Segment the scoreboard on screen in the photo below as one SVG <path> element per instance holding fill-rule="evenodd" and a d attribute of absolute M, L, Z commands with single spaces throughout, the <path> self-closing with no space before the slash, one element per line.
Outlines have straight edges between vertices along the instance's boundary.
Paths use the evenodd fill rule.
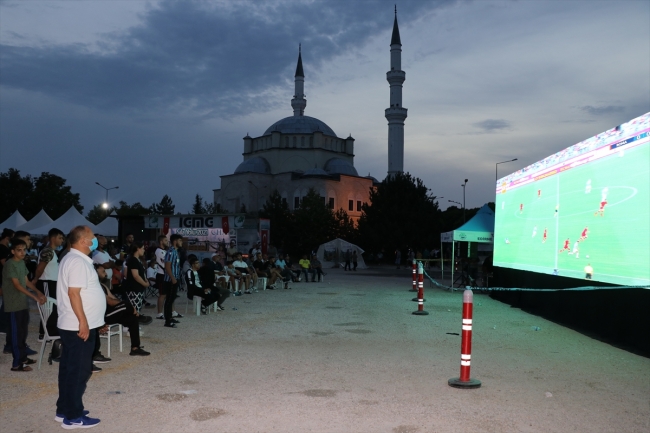
<path fill-rule="evenodd" d="M 495 207 L 494 262 L 496 266 L 624 285 L 649 285 L 650 279 L 650 112 L 626 123 L 576 144 L 505 177 L 497 181 Z"/>

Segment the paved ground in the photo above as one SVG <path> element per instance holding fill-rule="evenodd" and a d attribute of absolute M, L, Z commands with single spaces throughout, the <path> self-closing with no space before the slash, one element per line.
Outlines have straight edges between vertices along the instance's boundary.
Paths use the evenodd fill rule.
<path fill-rule="evenodd" d="M 84 401 L 91 414 L 103 420 L 94 432 L 392 432 L 650 432 L 650 359 L 634 355 L 481 295 L 475 295 L 472 376 L 484 384 L 478 390 L 460 390 L 449 387 L 446 380 L 459 375 L 462 293 L 427 289 L 426 317 L 411 315 L 417 305 L 411 301 L 409 271 L 386 270 L 351 273 L 331 269 L 324 283 L 295 283 L 292 290 L 269 291 L 227 300 L 227 310 L 200 317 L 187 315 L 178 329 L 163 328 L 159 320 L 146 327 L 142 345 L 153 354 L 145 359 L 113 351 L 113 361 L 90 380 Z M 63 431 L 53 420 L 55 407 L 57 364 L 29 373 L 11 373 L 9 355 L 0 356 L 0 416 L 3 433 Z M 34 307 L 29 343 L 37 349 Z M 176 309 L 184 313 L 183 298 Z"/>

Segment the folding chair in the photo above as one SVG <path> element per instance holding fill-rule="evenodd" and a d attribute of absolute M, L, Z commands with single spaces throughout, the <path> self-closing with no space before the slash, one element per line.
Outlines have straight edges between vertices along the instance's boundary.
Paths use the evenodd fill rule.
<path fill-rule="evenodd" d="M 112 325 L 107 325 L 108 327 L 106 334 L 102 335 L 100 332 L 100 338 L 107 338 L 107 354 L 110 359 L 111 353 L 111 337 L 118 335 L 119 337 L 119 349 L 121 353 L 123 350 L 123 326 L 120 324 L 110 324 Z M 135 331 L 140 333 L 139 326 Z M 113 327 L 117 327 L 117 330 L 113 330 Z M 135 332 L 131 329 L 129 329 L 129 332 Z"/>
<path fill-rule="evenodd" d="M 42 305 L 38 305 L 39 313 L 41 321 L 43 325 L 44 335 L 39 352 L 38 369 L 40 369 L 45 348 L 46 343 L 55 341 L 61 338 L 58 336 L 50 336 L 47 329 L 47 323 L 48 319 L 52 312 L 54 304 L 56 306 L 56 300 L 50 297 L 48 297 L 46 302 Z"/>

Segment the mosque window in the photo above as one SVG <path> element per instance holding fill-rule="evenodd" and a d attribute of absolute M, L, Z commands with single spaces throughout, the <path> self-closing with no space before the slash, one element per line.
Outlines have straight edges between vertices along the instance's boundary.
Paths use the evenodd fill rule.
<path fill-rule="evenodd" d="M 348 206 L 348 210 L 351 211 L 355 210 L 354 209 L 354 200 L 349 200 Z"/>
<path fill-rule="evenodd" d="M 309 139 L 309 146 L 312 147 L 313 147 L 313 136 L 310 136 Z"/>
<path fill-rule="evenodd" d="M 297 137 L 294 136 L 293 139 L 293 147 L 296 148 L 297 146 Z"/>
<path fill-rule="evenodd" d="M 333 210 L 334 208 L 335 202 L 333 197 L 330 197 L 329 200 L 329 205 L 328 207 Z"/>
<path fill-rule="evenodd" d="M 357 200 L 356 203 L 357 206 L 356 207 L 357 212 L 361 212 L 362 202 L 359 200 Z"/>
<path fill-rule="evenodd" d="M 284 196 L 282 199 L 282 204 L 286 206 L 287 204 L 287 200 Z"/>
<path fill-rule="evenodd" d="M 294 197 L 294 209 L 298 209 L 300 206 L 300 197 Z"/>
<path fill-rule="evenodd" d="M 289 137 L 287 137 L 289 136 L 285 137 L 285 147 L 288 148 L 289 146 Z"/>
<path fill-rule="evenodd" d="M 301 138 L 301 147 L 304 147 L 305 145 L 305 138 L 303 135 Z"/>

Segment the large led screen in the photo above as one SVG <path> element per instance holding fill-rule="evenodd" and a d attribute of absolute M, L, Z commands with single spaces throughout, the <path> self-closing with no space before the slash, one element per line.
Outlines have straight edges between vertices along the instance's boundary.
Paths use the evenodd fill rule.
<path fill-rule="evenodd" d="M 615 128 L 581 142 L 498 180 L 495 204 L 494 262 L 496 266 L 623 285 L 650 285 L 650 112 Z"/>

